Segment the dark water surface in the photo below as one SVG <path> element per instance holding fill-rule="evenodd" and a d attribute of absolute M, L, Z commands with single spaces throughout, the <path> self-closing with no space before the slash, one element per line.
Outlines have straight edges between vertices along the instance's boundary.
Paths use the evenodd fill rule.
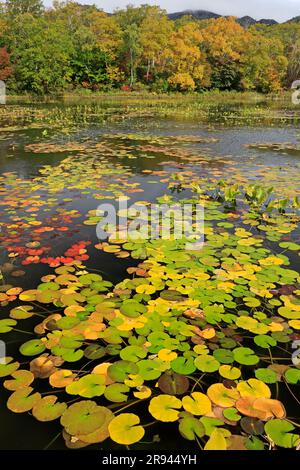
<path fill-rule="evenodd" d="M 276 120 L 259 126 L 254 118 L 253 123 L 244 125 L 233 120 L 225 123 L 220 119 L 214 119 L 216 113 L 210 120 L 155 116 L 150 112 L 139 117 L 130 107 L 99 105 L 95 108 L 85 105 L 56 105 L 56 113 L 52 123 L 27 115 L 22 117 L 22 105 L 8 117 L 2 117 L 0 121 L 0 174 L 14 172 L 17 177 L 23 180 L 37 177 L 41 168 L 48 164 L 54 169 L 67 157 L 73 155 L 76 161 L 76 152 L 32 153 L 25 145 L 49 142 L 58 145 L 67 145 L 71 142 L 90 146 L 101 141 L 103 134 L 110 135 L 112 146 L 125 144 L 124 156 L 104 154 L 106 163 L 112 168 L 117 164 L 130 171 L 129 183 L 137 183 L 144 192 L 131 194 L 131 202 L 142 200 L 153 201 L 169 191 L 161 176 L 145 172 L 145 170 L 171 173 L 190 169 L 199 174 L 199 181 L 214 171 L 218 179 L 230 174 L 230 167 L 251 181 L 259 180 L 263 174 L 270 184 L 288 186 L 290 173 L 294 178 L 293 185 L 300 187 L 300 152 L 248 149 L 245 144 L 269 142 L 276 143 L 288 142 L 292 144 L 300 144 L 300 133 L 298 124 L 278 124 Z M 5 404 L 9 393 L 0 388 L 0 449 L 44 449 L 61 429 L 56 422 L 42 424 L 36 421 L 28 414 L 14 414 L 7 410 Z M 132 260 L 117 259 L 114 255 L 91 248 L 90 258 L 86 263 L 87 267 L 99 269 L 106 279 L 116 283 L 126 277 L 126 268 L 135 264 Z M 83 225 L 84 217 L 77 219 L 74 230 L 49 235 L 48 242 L 54 246 L 56 254 L 60 255 L 78 240 L 90 240 L 94 246 L 97 242 L 95 227 Z M 179 156 L 167 156 L 164 147 L 160 153 L 140 149 L 140 144 L 147 145 L 142 136 L 163 137 L 189 136 L 213 139 L 217 141 L 206 143 L 188 142 L 176 144 Z M 92 194 L 85 195 L 83 191 L 64 191 L 58 195 L 63 208 L 78 210 L 82 215 L 96 208 L 101 201 L 94 199 Z M 26 276 L 16 280 L 6 274 L 4 281 L 27 289 L 35 288 L 42 276 L 54 272 L 49 266 L 39 264 L 25 266 Z M 149 448 L 176 449 L 177 433 L 173 433 L 172 427 L 164 426 L 164 435 L 169 437 L 159 443 L 149 444 Z M 16 355 L 20 342 L 28 339 L 15 332 L 10 338 L 8 349 L 9 355 Z M 48 113 L 54 107 L 47 105 L 30 105 L 33 115 L 36 111 Z M 194 163 L 183 155 L 185 151 L 188 155 L 205 156 L 205 163 Z M 64 449 L 64 443 L 61 437 L 52 444 L 51 449 Z M 6 249 L 0 248 L 0 265 L 8 261 Z M 141 140 L 127 138 L 131 134 L 141 134 Z M 296 256 L 292 268 L 299 270 L 299 262 Z M 31 238 L 24 232 L 24 240 L 20 240 L 21 245 Z M 188 449 L 190 444 L 183 440 L 182 449 Z M 3 308 L 2 318 L 6 316 L 7 309 Z M 159 434 L 159 424 L 153 432 Z M 37 123 L 36 128 L 31 127 L 33 123 Z M 124 135 L 124 140 L 120 140 L 120 135 Z M 64 203 L 65 198 L 72 199 Z M 104 448 L 110 445 L 103 443 Z M 30 321 L 26 325 L 30 329 Z"/>

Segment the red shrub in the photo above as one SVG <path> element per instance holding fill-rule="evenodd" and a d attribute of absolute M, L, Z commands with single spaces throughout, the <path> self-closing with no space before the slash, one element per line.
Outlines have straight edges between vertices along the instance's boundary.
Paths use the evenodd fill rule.
<path fill-rule="evenodd" d="M 5 80 L 11 76 L 12 72 L 12 68 L 10 60 L 10 55 L 7 51 L 6 47 L 2 47 L 4 48 L 0 48 L 0 80 Z"/>

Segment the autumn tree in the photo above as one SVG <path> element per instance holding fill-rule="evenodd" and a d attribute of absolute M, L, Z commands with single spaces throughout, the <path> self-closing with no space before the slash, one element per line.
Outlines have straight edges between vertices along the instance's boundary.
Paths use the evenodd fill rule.
<path fill-rule="evenodd" d="M 242 58 L 243 63 L 241 83 L 243 89 L 248 90 L 256 90 L 263 93 L 274 92 L 278 92 L 282 87 L 283 82 L 286 75 L 288 65 L 288 61 L 284 54 L 284 48 L 282 42 L 278 39 L 265 37 L 257 31 L 256 33 L 252 33 L 252 37 L 250 38 Z"/>
<path fill-rule="evenodd" d="M 11 76 L 12 72 L 12 67 L 9 54 L 7 51 L 6 47 L 2 47 L 4 48 L 0 48 L 0 80 L 5 81 Z"/>
<path fill-rule="evenodd" d="M 203 38 L 202 34 L 197 23 L 195 22 L 188 22 L 182 26 L 172 34 L 170 41 L 168 54 L 169 58 L 169 62 L 170 76 L 168 80 L 172 88 L 184 91 L 192 91 L 208 84 L 209 82 L 209 69 L 205 55 L 200 48 Z"/>
<path fill-rule="evenodd" d="M 224 89 L 239 88 L 239 84 L 241 79 L 242 70 L 243 54 L 251 37 L 250 33 L 240 26 L 232 16 L 228 18 L 221 18 L 210 20 L 207 27 L 202 29 L 203 41 L 201 48 L 205 51 L 212 69 L 211 83 L 214 88 Z"/>
<path fill-rule="evenodd" d="M 153 72 L 162 72 L 166 64 L 166 60 L 167 56 L 166 51 L 168 50 L 173 30 L 174 29 L 173 22 L 168 19 L 166 12 L 157 7 L 153 7 L 147 14 L 143 20 L 140 27 L 140 43 L 142 50 L 141 54 L 143 63 L 146 65 L 146 72 L 145 76 L 147 83 L 149 80 L 151 71 Z"/>
<path fill-rule="evenodd" d="M 141 26 L 146 17 L 148 16 L 152 9 L 157 7 L 152 7 L 148 5 L 144 5 L 140 7 L 136 7 L 129 5 L 125 10 L 116 10 L 116 18 L 118 23 L 122 30 L 122 46 L 120 50 L 120 58 L 123 63 L 123 67 L 126 72 L 129 72 L 130 80 L 129 82 L 132 87 L 136 79 L 136 74 L 138 65 L 140 62 L 143 50 L 141 40 Z"/>
<path fill-rule="evenodd" d="M 42 0 L 6 0 L 6 8 L 7 14 L 11 17 L 15 17 L 21 14 L 29 13 L 30 14 L 36 16 L 40 15 L 42 13 L 44 9 Z"/>

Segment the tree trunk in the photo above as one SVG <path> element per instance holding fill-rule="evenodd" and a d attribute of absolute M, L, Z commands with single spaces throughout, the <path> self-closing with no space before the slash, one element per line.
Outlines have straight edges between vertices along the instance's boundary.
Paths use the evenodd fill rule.
<path fill-rule="evenodd" d="M 133 52 L 131 48 L 130 51 L 130 87 L 132 87 L 134 83 L 134 65 Z"/>

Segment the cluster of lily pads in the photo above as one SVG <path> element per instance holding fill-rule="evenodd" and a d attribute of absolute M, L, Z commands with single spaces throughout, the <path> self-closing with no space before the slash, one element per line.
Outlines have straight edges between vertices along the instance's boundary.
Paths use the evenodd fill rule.
<path fill-rule="evenodd" d="M 0 304 L 9 309 L 8 318 L 0 318 L 0 333 L 6 342 L 7 335 L 31 333 L 32 339 L 21 344 L 17 357 L 8 356 L 0 366 L 3 387 L 11 393 L 6 406 L 14 413 L 29 413 L 40 422 L 58 421 L 67 447 L 73 449 L 113 441 L 121 446 L 149 446 L 143 437 L 154 429 L 163 439 L 165 422 L 182 438 L 205 450 L 253 450 L 299 448 L 300 441 L 297 391 L 300 384 L 300 274 L 295 268 L 300 251 L 299 234 L 299 182 L 294 177 L 295 168 L 271 168 L 259 163 L 254 170 L 241 172 L 236 161 L 218 158 L 216 163 L 192 146 L 212 143 L 216 140 L 194 136 L 159 137 L 133 132 L 132 134 L 104 134 L 98 142 L 31 143 L 25 149 L 32 154 L 75 153 L 56 166 L 48 165 L 41 168 L 39 176 L 29 179 L 18 178 L 15 173 L 3 173 L 0 178 L 2 216 L 0 240 L 7 260 L 0 267 L 4 277 L 18 278 L 25 275 L 29 265 L 41 265 L 50 269 L 38 285 L 29 289 L 4 283 L 0 288 Z M 101 268 L 90 261 L 92 244 L 82 233 L 85 228 L 90 236 L 102 218 L 95 210 L 98 201 L 130 197 L 145 190 L 140 181 L 121 160 L 142 158 L 144 167 L 141 173 L 147 183 L 165 185 L 165 193 L 156 199 L 159 204 L 202 204 L 205 209 L 205 243 L 200 251 L 186 249 L 186 239 L 116 239 L 112 237 L 93 246 L 114 258 L 132 260 L 125 279 L 114 285 L 99 274 Z M 84 214 L 73 202 L 84 198 L 90 208 Z M 59 250 L 59 242 L 67 236 L 73 239 L 67 249 Z M 143 208 L 151 204 L 145 193 L 145 199 L 135 203 Z M 156 168 L 152 168 L 155 155 L 161 158 Z M 74 241 L 72 236 L 78 232 L 81 239 Z M 74 116 L 70 108 L 70 124 Z M 275 181 L 276 187 L 268 188 Z"/>
<path fill-rule="evenodd" d="M 205 206 L 205 245 L 200 251 L 188 251 L 185 239 L 127 240 L 110 239 L 97 247 L 112 254 L 125 253 L 141 262 L 128 269 L 128 277 L 114 286 L 99 274 L 89 272 L 80 260 L 73 259 L 43 277 L 36 289 L 24 290 L 17 287 L 15 293 L 21 303 L 10 310 L 9 318 L 0 320 L 0 333 L 9 333 L 29 319 L 35 319 L 34 333 L 37 337 L 20 345 L 20 354 L 29 360 L 27 368 L 9 356 L 0 367 L 0 377 L 7 377 L 3 386 L 12 392 L 6 404 L 15 413 L 31 412 L 37 420 L 45 422 L 59 419 L 66 444 L 70 449 L 101 443 L 109 438 L 118 444 L 128 446 L 141 442 L 147 429 L 159 421 L 163 434 L 163 423 L 174 423 L 183 438 L 206 450 L 296 448 L 300 446 L 299 421 L 279 398 L 282 389 L 290 392 L 289 399 L 299 405 L 295 390 L 300 384 L 300 360 L 297 352 L 300 336 L 300 279 L 298 271 L 290 268 L 290 254 L 299 255 L 300 246 L 292 237 L 299 221 L 296 199 L 283 209 L 279 199 L 270 205 L 270 191 L 261 194 L 259 187 L 235 188 L 220 184 L 212 191 L 210 185 L 206 188 L 183 176 L 180 180 L 181 191 L 189 190 L 194 194 L 189 198 L 181 198 L 180 203 L 199 202 Z M 48 384 L 49 391 L 41 394 L 38 390 L 40 379 Z M 158 200 L 172 202 L 172 195 L 167 195 Z M 169 185 L 173 189 L 179 184 L 176 177 Z M 88 226 L 98 222 L 90 215 Z"/>

